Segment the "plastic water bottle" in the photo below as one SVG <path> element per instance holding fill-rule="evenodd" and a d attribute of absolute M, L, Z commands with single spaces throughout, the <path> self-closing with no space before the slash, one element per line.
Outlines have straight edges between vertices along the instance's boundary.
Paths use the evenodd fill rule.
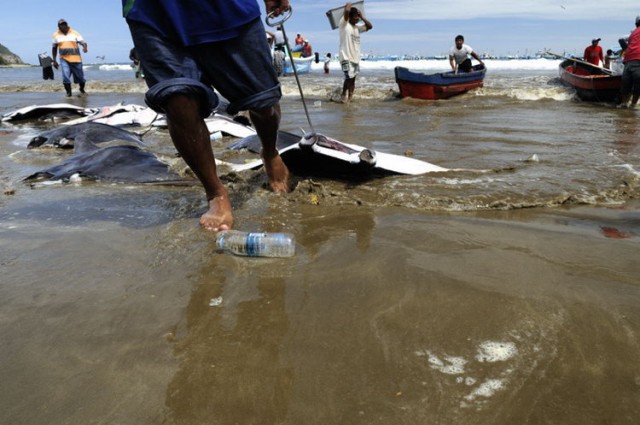
<path fill-rule="evenodd" d="M 236 255 L 258 257 L 290 257 L 294 255 L 295 251 L 295 240 L 293 234 L 283 233 L 255 233 L 231 230 L 218 231 L 216 237 L 216 249 L 219 251 L 229 251 Z"/>

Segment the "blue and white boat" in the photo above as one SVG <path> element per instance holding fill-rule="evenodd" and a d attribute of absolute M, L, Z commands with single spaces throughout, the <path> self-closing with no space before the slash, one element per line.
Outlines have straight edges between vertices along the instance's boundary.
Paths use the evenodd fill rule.
<path fill-rule="evenodd" d="M 302 74 L 309 73 L 311 69 L 311 65 L 315 58 L 312 56 L 303 58 L 301 57 L 294 57 L 293 60 L 298 74 Z M 289 57 L 285 57 L 283 71 L 283 75 L 293 75 L 294 71 Z"/>

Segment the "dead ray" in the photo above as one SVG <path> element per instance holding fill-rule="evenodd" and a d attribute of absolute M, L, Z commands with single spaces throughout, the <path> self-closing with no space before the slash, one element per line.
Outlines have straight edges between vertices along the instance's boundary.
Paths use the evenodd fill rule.
<path fill-rule="evenodd" d="M 300 176 L 320 176 L 334 178 L 342 178 L 352 180 L 360 180 L 391 175 L 416 175 L 437 172 L 446 172 L 451 170 L 427 162 L 405 156 L 386 153 L 356 145 L 343 143 L 320 134 L 315 135 L 309 134 L 299 137 L 291 133 L 279 132 L 276 146 L 283 160 L 291 172 Z M 249 136 L 231 145 L 229 149 L 241 149 L 245 148 L 253 152 L 260 152 L 260 140 L 255 136 Z M 240 171 L 258 168 L 263 165 L 261 159 L 243 164 L 234 164 L 218 162 L 234 171 Z"/>
<path fill-rule="evenodd" d="M 75 139 L 82 139 L 90 142 L 94 144 L 98 144 L 116 140 L 133 143 L 137 145 L 143 145 L 141 137 L 134 133 L 128 131 L 121 128 L 105 124 L 92 122 L 88 122 L 69 126 L 61 126 L 51 130 L 45 131 L 32 138 L 27 147 L 29 149 L 45 146 L 50 146 L 62 148 L 73 148 Z"/>
<path fill-rule="evenodd" d="M 74 154 L 60 164 L 37 172 L 23 179 L 23 181 L 36 181 L 40 180 L 59 181 L 69 181 L 74 176 L 86 179 L 111 182 L 128 183 L 163 183 L 172 184 L 196 182 L 195 180 L 183 178 L 171 170 L 169 165 L 159 160 L 155 154 L 145 151 L 135 146 L 127 145 L 110 146 Z"/>
<path fill-rule="evenodd" d="M 39 105 L 33 105 L 22 108 L 3 115 L 0 120 L 4 122 L 34 119 L 40 118 L 46 115 L 64 114 L 62 115 L 74 114 L 78 116 L 86 115 L 88 113 L 85 108 L 70 104 L 63 103 L 59 104 Z"/>

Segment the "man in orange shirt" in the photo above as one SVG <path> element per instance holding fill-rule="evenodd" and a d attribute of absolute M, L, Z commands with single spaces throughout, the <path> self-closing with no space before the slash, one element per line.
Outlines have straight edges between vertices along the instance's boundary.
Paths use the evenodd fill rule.
<path fill-rule="evenodd" d="M 600 62 L 604 63 L 604 58 L 602 49 L 598 44 L 601 39 L 597 38 L 592 40 L 592 44 L 585 49 L 584 54 L 584 60 L 597 66 L 599 66 Z"/>
<path fill-rule="evenodd" d="M 303 48 L 302 52 L 301 57 L 311 57 L 313 54 L 313 50 L 311 45 L 308 40 L 305 39 L 303 43 Z"/>
<path fill-rule="evenodd" d="M 85 81 L 82 65 L 82 59 L 80 54 L 79 45 L 83 46 L 83 52 L 87 53 L 88 47 L 82 36 L 77 32 L 68 26 L 67 20 L 61 19 L 58 22 L 58 30 L 52 36 L 53 42 L 52 51 L 53 65 L 57 70 L 59 65 L 56 59 L 58 52 L 60 53 L 60 64 L 62 68 L 63 83 L 67 97 L 72 96 L 71 83 L 70 77 L 73 75 L 75 83 L 79 84 L 80 93 L 85 93 L 84 89 L 86 80 Z"/>

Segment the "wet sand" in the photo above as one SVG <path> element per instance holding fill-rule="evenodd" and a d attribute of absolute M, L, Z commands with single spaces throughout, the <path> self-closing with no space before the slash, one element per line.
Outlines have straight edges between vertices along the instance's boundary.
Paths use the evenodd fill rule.
<path fill-rule="evenodd" d="M 302 188 L 289 197 L 272 194 L 257 186 L 252 194 L 231 196 L 242 227 L 274 231 L 285 229 L 297 234 L 298 253 L 291 259 L 250 259 L 213 252 L 213 236 L 197 227 L 197 218 L 204 205 L 198 188 L 165 189 L 95 185 L 88 197 L 86 187 L 18 188 L 0 199 L 0 267 L 3 278 L 0 288 L 1 385 L 0 422 L 10 424 L 61 423 L 182 424 L 472 423 L 477 424 L 634 424 L 640 414 L 640 272 L 637 260 L 640 204 L 632 201 L 618 208 L 589 207 L 429 214 L 398 207 L 372 208 L 354 203 L 311 202 Z M 0 133 L 3 144 L 12 136 Z"/>
<path fill-rule="evenodd" d="M 1 127 L 0 136 L 0 268 L 0 424 L 505 424 L 636 424 L 640 413 L 640 236 L 640 203 L 634 198 L 607 206 L 562 206 L 461 212 L 424 210 L 411 205 L 410 189 L 393 199 L 393 189 L 416 179 L 391 178 L 357 186 L 322 179 L 300 179 L 294 193 L 284 196 L 265 191 L 263 173 L 226 177 L 239 229 L 293 232 L 297 237 L 297 254 L 289 259 L 245 258 L 214 252 L 213 235 L 196 226 L 205 205 L 201 189 L 90 183 L 29 187 L 18 178 L 49 162 L 14 154 L 23 128 Z M 339 136 L 358 131 L 357 104 L 346 115 L 344 126 L 332 130 Z M 475 162 L 454 156 L 447 165 L 471 166 Z M 332 119 L 317 112 L 319 127 L 329 128 Z M 435 152 L 443 163 L 452 152 L 443 146 Z M 169 155 L 166 139 L 154 142 Z M 490 155 L 481 165 L 492 165 Z"/>

